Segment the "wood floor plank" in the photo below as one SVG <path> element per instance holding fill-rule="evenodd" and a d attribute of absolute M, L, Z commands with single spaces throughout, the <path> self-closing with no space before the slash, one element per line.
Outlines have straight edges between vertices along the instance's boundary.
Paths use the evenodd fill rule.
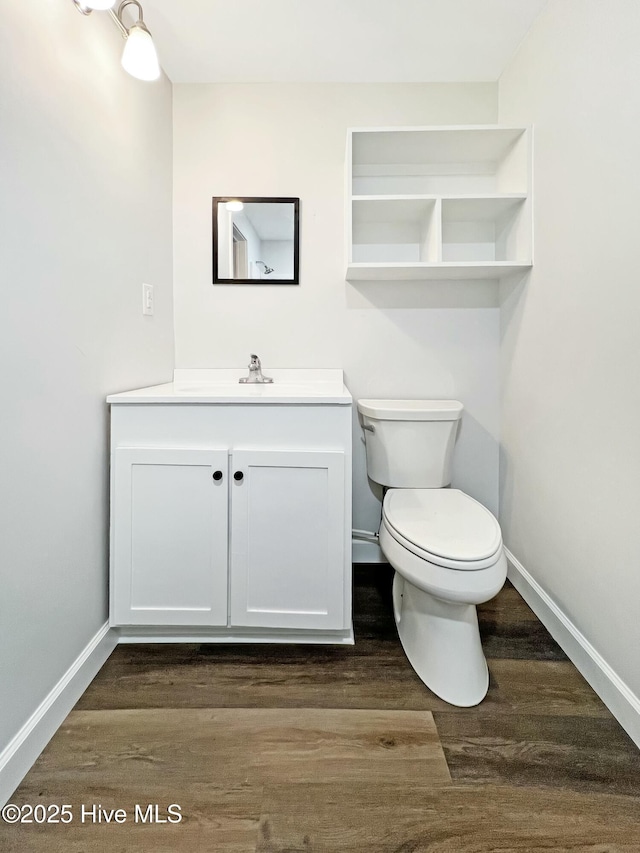
<path fill-rule="evenodd" d="M 600 792 L 640 796 L 640 752 L 613 718 L 603 718 L 505 714 L 498 716 L 437 712 L 434 716 L 453 780 L 467 782 L 552 787 L 575 791 Z"/>
<path fill-rule="evenodd" d="M 80 710 L 176 707 L 194 708 L 233 707 L 336 708 L 406 710 L 446 710 L 451 707 L 429 691 L 410 666 L 396 636 L 392 642 L 369 639 L 347 648 L 270 645 L 212 645 L 207 647 L 152 645 L 144 646 L 124 645 L 117 648 L 99 675 L 83 696 L 77 706 Z M 495 683 L 482 706 L 482 712 L 497 711 L 503 704 L 506 711 L 510 707 Z"/>
<path fill-rule="evenodd" d="M 165 799 L 158 788 L 150 794 L 150 800 L 141 789 L 136 797 L 111 784 L 100 785 L 99 779 L 87 787 L 85 779 L 75 785 L 68 780 L 62 784 L 54 779 L 46 780 L 39 778 L 37 784 L 27 783 L 13 796 L 14 801 L 46 804 L 68 802 L 73 806 L 74 821 L 68 825 L 0 825 L 0 849 L 5 853 L 126 853 L 207 853 L 255 853 L 258 836 L 262 789 L 247 785 L 226 790 L 213 786 L 207 789 L 190 790 L 187 797 L 167 780 Z M 180 824 L 143 823 L 139 815 L 146 816 L 146 807 L 157 802 L 160 806 L 159 817 L 166 819 L 166 807 L 172 803 L 187 803 L 183 820 Z M 88 817 L 83 824 L 81 817 L 83 803 L 88 814 L 93 806 L 102 805 L 105 809 L 124 808 L 127 814 L 126 824 L 92 823 Z M 136 804 L 142 807 L 136 822 Z"/>
<path fill-rule="evenodd" d="M 519 624 L 525 622 L 535 622 L 539 621 L 534 613 L 526 603 L 512 584 L 507 580 L 503 588 L 498 595 L 489 601 L 477 606 L 479 621 L 486 621 L 504 625 L 511 624 Z"/>
<path fill-rule="evenodd" d="M 122 646 L 117 649 L 79 703 L 81 709 L 164 707 L 169 697 L 173 707 L 375 707 L 399 709 L 429 710 L 420 682 L 406 662 L 401 649 L 378 642 L 364 641 L 357 648 L 331 647 L 263 645 L 215 645 L 196 647 Z M 371 678 L 372 666 L 377 669 L 377 678 Z M 380 691 L 380 680 L 386 688 Z"/>
<path fill-rule="evenodd" d="M 122 849 L 133 850 L 142 836 L 157 849 L 217 850 L 234 852 L 255 850 L 263 783 L 311 783 L 319 778 L 330 784 L 346 783 L 367 785 L 372 777 L 392 787 L 413 779 L 433 787 L 450 784 L 449 772 L 431 714 L 423 712 L 385 711 L 249 709 L 183 710 L 145 710 L 72 712 L 11 800 L 16 803 L 70 803 L 78 816 L 83 805 L 100 803 L 105 809 L 124 808 L 130 816 L 135 814 L 135 804 L 179 804 L 185 817 L 183 826 L 162 827 L 139 827 L 130 820 L 125 826 L 82 825 L 76 819 L 71 826 L 31 827 L 0 827 L 0 849 L 38 851 L 56 845 L 65 850 L 100 850 L 105 841 L 127 839 Z"/>
<path fill-rule="evenodd" d="M 103 781 L 112 777 L 119 790 L 154 790 L 157 785 L 165 786 L 165 772 L 169 772 L 190 789 L 215 784 L 220 787 L 236 787 L 249 780 L 256 784 L 283 779 L 311 782 L 321 775 L 326 781 L 356 779 L 374 772 L 391 780 L 416 771 L 438 785 L 451 781 L 432 715 L 428 712 L 294 709 L 216 709 L 210 710 L 164 709 L 158 710 L 73 712 L 35 765 L 32 775 L 54 775 L 60 780 L 66 779 L 94 781 L 97 774 Z"/>
<path fill-rule="evenodd" d="M 502 701 L 501 710 L 524 715 L 567 716 L 590 716 L 610 718 L 610 713 L 601 700 L 572 664 L 567 661 L 538 661 L 515 659 L 491 659 L 490 664 L 491 675 Z"/>
<path fill-rule="evenodd" d="M 450 776 L 432 716 L 425 712 L 318 709 L 299 709 L 285 713 L 280 709 L 247 710 L 240 713 L 241 735 L 248 742 L 254 741 L 252 767 L 264 783 L 283 780 L 309 782 L 321 778 L 327 782 L 359 781 L 373 775 L 391 782 L 401 782 L 408 777 L 428 778 L 433 785 L 449 784 Z"/>
<path fill-rule="evenodd" d="M 391 788 L 373 777 L 366 786 L 339 785 L 282 785 L 265 787 L 265 808 L 260 827 L 259 853 L 498 853 L 550 853 L 638 853 L 640 849 L 640 817 L 635 799 L 532 789 L 485 786 L 473 789 L 456 787 L 434 789 L 417 783 Z"/>
<path fill-rule="evenodd" d="M 479 621 L 480 632 L 484 653 L 487 659 L 554 660 L 567 662 L 568 658 L 543 625 L 538 621 L 511 622 L 495 621 L 482 617 Z"/>

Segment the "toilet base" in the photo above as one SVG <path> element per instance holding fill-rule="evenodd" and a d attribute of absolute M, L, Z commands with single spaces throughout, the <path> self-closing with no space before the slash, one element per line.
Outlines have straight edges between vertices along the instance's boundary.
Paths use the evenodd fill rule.
<path fill-rule="evenodd" d="M 431 691 L 450 704 L 461 707 L 469 707 L 479 704 L 487 693 L 489 682 L 488 667 L 482 650 L 475 605 L 445 602 L 421 590 L 406 580 L 396 570 L 393 585 L 393 602 L 394 614 L 400 640 L 408 660 L 419 677 Z"/>

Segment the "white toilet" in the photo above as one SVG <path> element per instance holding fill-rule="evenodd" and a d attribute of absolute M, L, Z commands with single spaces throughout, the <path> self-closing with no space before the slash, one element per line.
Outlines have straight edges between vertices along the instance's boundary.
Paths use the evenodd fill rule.
<path fill-rule="evenodd" d="M 500 528 L 492 513 L 464 492 L 449 488 L 452 454 L 463 406 L 455 400 L 359 400 L 358 409 L 365 437 L 368 476 L 375 482 L 386 487 L 379 538 L 381 550 L 395 570 L 393 589 L 394 614 L 402 646 L 416 673 L 433 692 L 452 705 L 466 707 L 478 704 L 485 697 L 489 684 L 488 671 L 479 636 L 476 605 L 494 597 L 504 585 L 507 571 Z"/>

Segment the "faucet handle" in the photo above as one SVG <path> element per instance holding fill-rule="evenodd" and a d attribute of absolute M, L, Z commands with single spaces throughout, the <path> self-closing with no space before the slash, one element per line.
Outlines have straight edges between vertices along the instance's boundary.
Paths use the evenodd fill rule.
<path fill-rule="evenodd" d="M 261 363 L 259 357 L 255 354 L 251 354 L 250 357 L 251 361 L 250 366 L 255 366 L 260 367 Z"/>

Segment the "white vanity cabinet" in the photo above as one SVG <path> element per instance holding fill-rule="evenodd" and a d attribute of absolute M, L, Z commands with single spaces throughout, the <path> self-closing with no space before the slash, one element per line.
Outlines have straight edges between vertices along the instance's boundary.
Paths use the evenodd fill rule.
<path fill-rule="evenodd" d="M 120 629 L 122 639 L 134 641 L 269 641 L 352 642 L 351 595 L 351 397 L 343 386 L 341 371 L 305 371 L 306 383 L 287 370 L 272 386 L 247 387 L 221 381 L 230 371 L 192 371 L 168 385 L 111 396 L 112 418 L 111 624 Z M 321 374 L 315 384 L 308 382 L 308 374 Z M 193 373 L 207 374 L 195 384 Z"/>

